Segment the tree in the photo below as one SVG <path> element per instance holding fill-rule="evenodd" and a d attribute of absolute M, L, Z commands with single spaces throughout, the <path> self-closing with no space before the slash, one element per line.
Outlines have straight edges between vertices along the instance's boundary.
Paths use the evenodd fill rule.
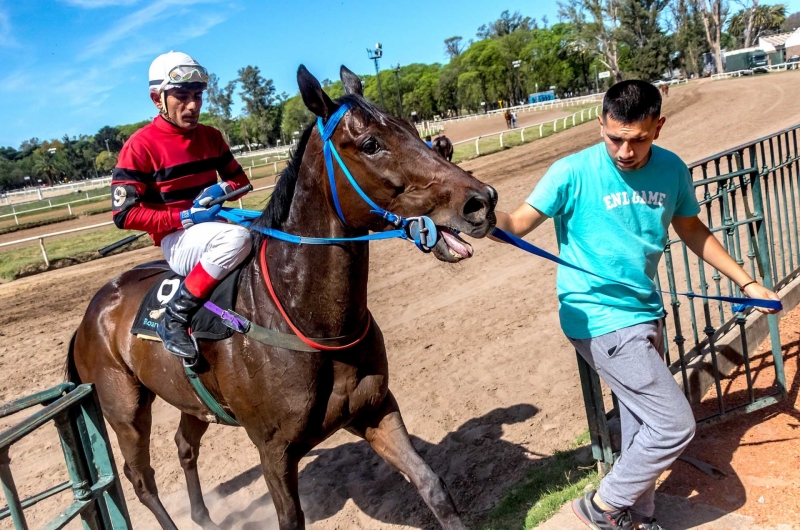
<path fill-rule="evenodd" d="M 103 151 L 95 158 L 96 166 L 98 171 L 104 173 L 110 173 L 115 168 L 118 161 L 118 157 L 115 153 L 110 153 L 107 151 Z"/>
<path fill-rule="evenodd" d="M 686 75 L 701 76 L 703 67 L 702 55 L 709 49 L 702 20 L 702 15 L 699 11 L 696 0 L 677 0 L 672 3 L 673 36 L 675 47 L 678 51 L 680 63 Z"/>
<path fill-rule="evenodd" d="M 219 88 L 219 80 L 215 74 L 209 75 L 208 87 L 206 93 L 206 98 L 208 103 L 207 109 L 211 117 L 211 121 L 212 125 L 220 130 L 227 143 L 231 143 L 230 137 L 232 117 L 233 94 L 236 85 L 236 81 L 231 81 L 222 89 Z"/>
<path fill-rule="evenodd" d="M 461 36 L 454 36 L 444 40 L 445 48 L 445 53 L 451 60 L 459 55 L 463 52 L 464 48 L 462 41 L 463 40 Z"/>
<path fill-rule="evenodd" d="M 750 8 L 743 9 L 731 16 L 728 22 L 728 32 L 733 36 L 743 40 L 743 47 L 746 48 L 756 44 L 760 35 L 765 31 L 779 29 L 786 20 L 786 5 L 782 4 L 770 5 L 759 5 L 759 0 L 752 0 L 752 4 Z"/>
<path fill-rule="evenodd" d="M 131 137 L 134 133 L 143 127 L 151 123 L 153 120 L 144 120 L 131 124 L 121 125 L 116 127 L 120 132 L 123 138 L 127 139 Z M 99 147 L 105 148 L 105 145 Z"/>
<path fill-rule="evenodd" d="M 728 7 L 724 0 L 697 0 L 698 9 L 702 16 L 706 37 L 709 47 L 715 56 L 717 72 L 723 72 L 724 68 L 722 60 L 721 44 L 722 36 L 722 28 L 725 22 L 728 12 Z"/>
<path fill-rule="evenodd" d="M 119 152 L 122 148 L 124 142 L 127 138 L 115 127 L 105 126 L 98 131 L 94 138 L 95 143 L 102 149 L 107 149 L 114 152 Z"/>
<path fill-rule="evenodd" d="M 787 32 L 794 31 L 800 27 L 800 12 L 795 12 L 787 17 L 783 24 L 781 26 L 781 30 Z"/>
<path fill-rule="evenodd" d="M 647 80 L 659 79 L 663 73 L 671 69 L 670 58 L 672 43 L 663 31 L 659 21 L 670 0 L 622 0 L 620 8 L 620 40 L 628 46 L 630 61 L 630 69 L 636 77 Z"/>
<path fill-rule="evenodd" d="M 46 149 L 41 147 L 33 154 L 34 163 L 33 168 L 33 173 L 38 177 L 42 178 L 49 184 L 57 182 L 66 175 L 66 163 L 61 152 L 51 153 Z"/>
<path fill-rule="evenodd" d="M 20 145 L 19 151 L 25 152 L 26 151 L 32 151 L 36 149 L 40 144 L 40 140 L 35 137 L 30 139 L 22 142 Z"/>
<path fill-rule="evenodd" d="M 560 17 L 575 26 L 579 36 L 590 48 L 606 68 L 612 72 L 616 81 L 621 81 L 623 77 L 620 65 L 620 48 L 619 44 L 620 32 L 620 0 L 568 0 L 564 2 L 558 1 Z"/>
<path fill-rule="evenodd" d="M 512 15 L 508 10 L 504 10 L 498 19 L 492 22 L 483 25 L 478 28 L 477 35 L 479 39 L 499 38 L 521 29 L 526 30 L 533 29 L 537 25 L 535 19 L 528 17 L 524 17 L 516 10 Z"/>
<path fill-rule="evenodd" d="M 272 80 L 263 78 L 258 67 L 247 66 L 238 71 L 238 81 L 241 85 L 240 95 L 245 104 L 246 115 L 250 120 L 247 127 L 249 139 L 265 145 L 280 138 L 281 110 L 281 103 L 275 95 L 276 91 Z"/>

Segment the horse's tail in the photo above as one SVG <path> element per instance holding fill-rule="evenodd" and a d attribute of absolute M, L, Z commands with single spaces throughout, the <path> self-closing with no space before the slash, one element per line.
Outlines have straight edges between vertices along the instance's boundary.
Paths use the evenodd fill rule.
<path fill-rule="evenodd" d="M 69 343 L 68 352 L 65 367 L 65 378 L 67 382 L 71 382 L 77 385 L 81 383 L 80 375 L 78 373 L 74 358 L 74 348 L 77 331 L 72 336 Z"/>

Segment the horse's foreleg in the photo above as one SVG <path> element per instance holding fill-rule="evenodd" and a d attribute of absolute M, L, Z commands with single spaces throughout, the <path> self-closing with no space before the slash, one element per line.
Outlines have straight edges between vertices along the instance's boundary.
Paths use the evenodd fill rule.
<path fill-rule="evenodd" d="M 185 474 L 186 483 L 190 501 L 191 511 L 191 519 L 205 530 L 216 530 L 220 528 L 211 520 L 209 512 L 204 501 L 197 468 L 197 464 L 201 439 L 208 428 L 209 424 L 191 415 L 182 412 L 179 427 L 175 437 L 180 462 Z"/>
<path fill-rule="evenodd" d="M 347 429 L 351 432 L 365 439 L 378 454 L 393 467 L 405 475 L 413 483 L 444 529 L 449 530 L 465 530 L 466 528 L 461 521 L 454 503 L 443 481 L 433 471 L 421 457 L 413 446 L 404 424 L 397 404 L 390 391 L 381 408 L 374 413 L 359 419 Z"/>
<path fill-rule="evenodd" d="M 274 504 L 278 518 L 280 530 L 305 530 L 305 525 L 304 515 L 300 505 L 298 489 L 298 460 L 292 453 L 286 444 L 273 441 L 269 441 L 258 445 L 264 477 Z"/>

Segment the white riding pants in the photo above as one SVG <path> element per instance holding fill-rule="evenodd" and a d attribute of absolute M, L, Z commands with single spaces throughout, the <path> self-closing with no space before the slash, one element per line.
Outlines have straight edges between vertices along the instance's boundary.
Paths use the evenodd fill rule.
<path fill-rule="evenodd" d="M 249 232 L 245 227 L 221 222 L 208 222 L 194 225 L 186 229 L 169 234 L 162 239 L 161 246 L 165 258 L 171 269 L 182 276 L 186 276 L 200 262 L 206 272 L 219 281 L 244 261 L 251 251 L 251 240 Z"/>

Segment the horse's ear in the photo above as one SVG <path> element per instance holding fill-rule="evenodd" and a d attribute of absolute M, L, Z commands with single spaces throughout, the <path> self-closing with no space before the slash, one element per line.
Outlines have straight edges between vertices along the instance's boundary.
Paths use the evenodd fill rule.
<path fill-rule="evenodd" d="M 363 97 L 363 86 L 360 78 L 346 67 L 343 64 L 340 69 L 340 77 L 346 94 L 355 94 Z"/>
<path fill-rule="evenodd" d="M 316 115 L 326 119 L 336 111 L 337 107 L 330 98 L 323 90 L 318 80 L 308 71 L 304 65 L 300 65 L 297 74 L 297 79 L 300 92 L 304 103 L 308 109 Z"/>

